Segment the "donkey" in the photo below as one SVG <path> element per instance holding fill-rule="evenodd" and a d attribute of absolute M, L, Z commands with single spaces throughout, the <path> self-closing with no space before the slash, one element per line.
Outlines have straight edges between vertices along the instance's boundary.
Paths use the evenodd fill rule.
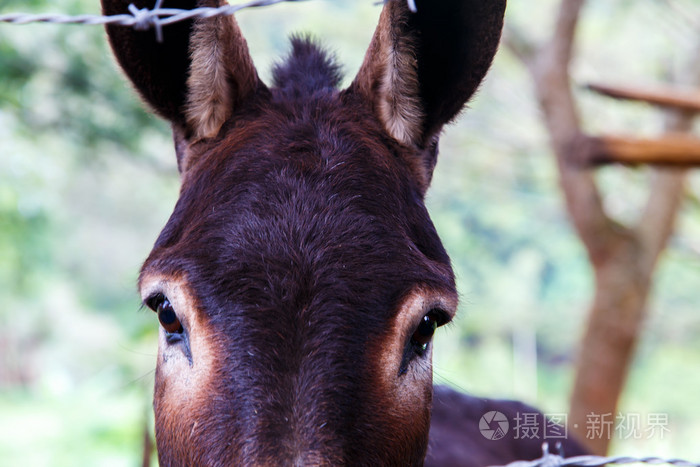
<path fill-rule="evenodd" d="M 348 89 L 338 90 L 341 79 L 337 63 L 310 39 L 293 38 L 291 55 L 274 69 L 274 86 L 268 87 L 259 78 L 234 17 L 191 20 L 166 27 L 164 43 L 158 43 L 152 33 L 108 25 L 109 40 L 120 65 L 151 109 L 171 123 L 182 185 L 178 202 L 142 268 L 138 284 L 144 303 L 157 314 L 160 328 L 154 395 L 157 446 L 161 465 L 423 465 L 428 447 L 432 400 L 432 337 L 437 328 L 453 320 L 457 304 L 454 273 L 423 202 L 436 161 L 439 133 L 461 110 L 485 76 L 499 43 L 506 0 L 419 0 L 414 14 L 403 0 L 390 0 L 384 5 L 377 29 L 358 74 Z M 105 15 L 124 14 L 131 2 L 143 9 L 150 1 L 102 0 Z M 191 9 L 200 6 L 220 6 L 224 0 L 168 0 L 163 7 Z M 472 459 L 514 460 L 471 453 Z"/>

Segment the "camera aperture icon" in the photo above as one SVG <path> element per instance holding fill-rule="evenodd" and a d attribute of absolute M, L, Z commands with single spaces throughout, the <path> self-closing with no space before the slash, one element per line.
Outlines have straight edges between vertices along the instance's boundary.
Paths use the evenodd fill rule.
<path fill-rule="evenodd" d="M 487 439 L 495 441 L 504 438 L 509 430 L 509 423 L 507 418 L 503 413 L 496 411 L 490 411 L 482 416 L 479 422 L 479 428 L 482 435 Z"/>

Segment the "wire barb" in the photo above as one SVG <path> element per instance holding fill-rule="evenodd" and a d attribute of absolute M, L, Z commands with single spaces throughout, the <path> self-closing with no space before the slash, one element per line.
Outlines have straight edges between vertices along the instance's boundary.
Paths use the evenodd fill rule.
<path fill-rule="evenodd" d="M 134 21 L 133 28 L 138 31 L 144 31 L 153 27 L 156 34 L 156 38 L 159 43 L 163 43 L 162 25 L 160 21 L 160 18 L 151 14 L 151 10 L 145 9 L 138 9 L 134 4 L 130 4 L 128 8 L 130 12 L 134 17 Z M 157 2 L 154 11 L 159 10 L 162 2 L 162 0 L 157 0 Z"/>

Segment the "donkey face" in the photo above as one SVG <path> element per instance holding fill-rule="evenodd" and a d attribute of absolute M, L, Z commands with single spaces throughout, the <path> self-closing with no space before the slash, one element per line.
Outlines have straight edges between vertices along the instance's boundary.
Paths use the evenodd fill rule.
<path fill-rule="evenodd" d="M 489 67 L 500 36 L 505 0 L 418 1 L 419 14 L 411 14 L 402 0 L 388 1 L 360 72 L 348 90 L 338 90 L 338 66 L 310 41 L 294 38 L 292 55 L 274 71 L 275 85 L 268 88 L 259 79 L 233 17 L 199 20 L 168 27 L 163 45 L 155 42 L 152 34 L 109 26 L 110 42 L 123 69 L 155 111 L 172 122 L 182 185 L 179 202 L 142 269 L 139 286 L 145 303 L 156 312 L 161 325 L 154 402 L 159 457 L 162 465 L 420 465 L 426 452 L 432 393 L 431 338 L 436 328 L 452 319 L 457 303 L 452 268 L 422 202 L 436 158 L 438 133 L 472 95 Z M 106 15 L 125 12 L 129 1 L 102 0 Z M 166 7 L 189 8 L 219 4 L 184 0 L 167 2 Z"/>

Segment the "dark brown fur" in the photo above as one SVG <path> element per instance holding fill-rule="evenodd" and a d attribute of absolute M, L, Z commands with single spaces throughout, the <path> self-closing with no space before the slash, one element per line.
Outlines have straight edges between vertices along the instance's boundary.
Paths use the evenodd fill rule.
<path fill-rule="evenodd" d="M 340 78 L 336 64 L 313 43 L 296 38 L 289 59 L 275 69 L 275 86 L 268 88 L 259 79 L 234 19 L 195 20 L 164 29 L 165 44 L 155 43 L 152 33 L 108 26 L 109 38 L 118 60 L 145 100 L 173 125 L 182 183 L 179 201 L 141 271 L 143 299 L 170 291 L 186 338 L 173 344 L 161 333 L 154 402 L 159 459 L 162 465 L 422 465 L 427 449 L 432 394 L 430 353 L 420 354 L 409 342 L 423 315 L 436 309 L 448 320 L 454 312 L 456 292 L 450 262 L 424 206 L 424 196 L 434 168 L 439 130 L 458 113 L 479 85 L 490 64 L 500 36 L 506 0 L 468 0 L 418 1 L 418 15 L 409 12 L 403 0 L 388 3 L 362 69 L 349 89 L 337 90 Z M 131 0 L 102 0 L 105 14 L 123 13 Z M 170 0 L 163 7 L 191 8 L 220 1 Z"/>

